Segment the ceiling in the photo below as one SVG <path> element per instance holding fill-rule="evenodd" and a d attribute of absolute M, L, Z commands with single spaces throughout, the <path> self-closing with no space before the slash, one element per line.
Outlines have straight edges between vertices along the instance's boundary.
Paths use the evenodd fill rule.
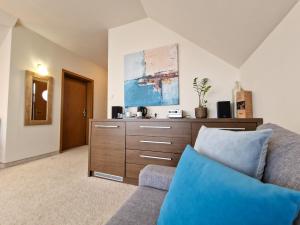
<path fill-rule="evenodd" d="M 94 62 L 106 68 L 107 64 L 108 29 L 149 17 L 171 29 L 234 66 L 239 68 L 243 63 L 283 18 L 298 0 L 181 0 L 90 0 L 86 1 L 78 0 L 0 0 L 0 8 L 19 18 L 23 25 L 65 48 Z"/>
<path fill-rule="evenodd" d="M 251 54 L 260 44 L 283 18 L 298 0 L 142 0 L 146 13 L 152 18 L 180 34 L 186 38 L 194 42 L 203 48 L 234 66 L 239 68 Z"/>
<path fill-rule="evenodd" d="M 101 66 L 107 68 L 108 29 L 114 27 L 129 23 L 147 17 L 139 0 L 0 0 L 0 8 L 9 13 L 18 17 L 22 25 L 36 32 L 59 45 L 75 53 L 95 62 Z"/>

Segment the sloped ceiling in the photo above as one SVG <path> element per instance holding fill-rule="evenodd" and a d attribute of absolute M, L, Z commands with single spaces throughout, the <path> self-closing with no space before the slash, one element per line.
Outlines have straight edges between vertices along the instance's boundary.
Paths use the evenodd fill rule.
<path fill-rule="evenodd" d="M 114 27 L 129 23 L 146 17 L 145 12 L 139 0 L 0 0 L 0 8 L 19 18 L 21 24 L 30 29 L 36 32 L 57 44 L 98 64 L 103 67 L 107 67 L 108 28 Z"/>
<path fill-rule="evenodd" d="M 236 67 L 240 67 L 250 55 L 254 51 L 290 10 L 298 0 L 142 0 L 146 13 L 152 18 L 173 30 L 207 50 L 213 54 L 221 58 Z"/>
<path fill-rule="evenodd" d="M 178 33 L 234 66 L 239 67 L 259 45 L 284 17 L 298 0 L 90 0 L 86 1 L 78 0 L 0 0 L 0 8 L 18 17 L 23 25 L 71 51 L 95 62 L 103 67 L 107 67 L 108 29 L 148 17 L 153 19 Z"/>

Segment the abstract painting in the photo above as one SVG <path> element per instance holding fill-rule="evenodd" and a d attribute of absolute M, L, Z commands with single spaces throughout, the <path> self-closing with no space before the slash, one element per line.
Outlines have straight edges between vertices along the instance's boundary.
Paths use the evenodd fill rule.
<path fill-rule="evenodd" d="M 138 52 L 126 55 L 124 59 L 124 85 L 125 107 L 148 106 L 179 105 L 179 84 L 178 61 L 178 48 L 177 44 L 162 47 Z"/>

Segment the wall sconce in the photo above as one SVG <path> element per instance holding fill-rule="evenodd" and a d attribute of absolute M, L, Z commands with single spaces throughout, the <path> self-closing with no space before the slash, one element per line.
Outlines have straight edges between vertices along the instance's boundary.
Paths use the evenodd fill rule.
<path fill-rule="evenodd" d="M 42 97 L 47 103 L 48 99 L 48 90 L 46 90 L 42 92 Z"/>
<path fill-rule="evenodd" d="M 49 73 L 47 67 L 41 64 L 37 64 L 37 73 L 43 76 L 47 76 Z"/>

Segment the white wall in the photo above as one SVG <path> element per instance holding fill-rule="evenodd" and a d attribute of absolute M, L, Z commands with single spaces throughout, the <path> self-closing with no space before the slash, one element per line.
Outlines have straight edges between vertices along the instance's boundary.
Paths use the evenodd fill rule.
<path fill-rule="evenodd" d="M 253 91 L 254 109 L 255 116 L 259 117 L 263 117 L 265 122 L 277 123 L 300 134 L 300 101 L 299 99 L 300 93 L 300 28 L 299 24 L 300 18 L 300 3 L 297 3 L 296 5 L 287 16 L 252 55 L 241 68 L 241 80 L 244 87 Z"/>
<path fill-rule="evenodd" d="M 10 29 L 11 30 L 13 26 L 14 27 L 17 21 L 17 18 L 5 12 L 0 9 L 0 42 L 1 44 L 6 37 Z"/>
<path fill-rule="evenodd" d="M 168 109 L 175 108 L 180 108 L 184 110 L 189 114 L 194 116 L 194 108 L 198 106 L 197 97 L 196 93 L 192 90 L 192 79 L 196 76 L 203 77 L 209 77 L 213 86 L 212 92 L 208 96 L 209 103 L 208 106 L 210 113 L 210 117 L 216 117 L 216 101 L 223 100 L 231 100 L 231 91 L 234 86 L 234 81 L 238 79 L 238 70 L 230 65 L 174 32 L 161 25 L 150 18 L 142 20 L 109 30 L 109 47 L 108 70 L 108 117 L 111 117 L 111 106 L 116 105 L 124 106 L 124 55 L 138 51 L 176 43 L 179 45 L 179 65 L 180 87 L 180 106 L 149 107 L 152 113 L 158 113 L 161 118 L 166 117 Z"/>
<path fill-rule="evenodd" d="M 6 150 L 4 162 L 9 162 L 52 152 L 59 150 L 60 134 L 60 114 L 61 78 L 62 68 L 66 69 L 85 76 L 94 79 L 94 118 L 106 118 L 106 94 L 107 72 L 97 65 L 86 60 L 60 47 L 37 34 L 21 26 L 17 26 L 13 31 L 10 82 L 9 95 Z M 25 70 L 34 70 L 39 62 L 48 67 L 50 73 L 54 78 L 53 124 L 40 126 L 24 126 L 24 86 Z"/>
<path fill-rule="evenodd" d="M 10 65 L 11 51 L 11 47 L 12 29 L 10 28 L 6 28 L 5 33 L 6 31 L 6 36 L 4 36 L 4 40 L 1 40 L 0 47 L 0 163 L 4 157 L 4 152 L 6 145 L 6 129 L 7 119 L 8 101 L 9 81 Z"/>

